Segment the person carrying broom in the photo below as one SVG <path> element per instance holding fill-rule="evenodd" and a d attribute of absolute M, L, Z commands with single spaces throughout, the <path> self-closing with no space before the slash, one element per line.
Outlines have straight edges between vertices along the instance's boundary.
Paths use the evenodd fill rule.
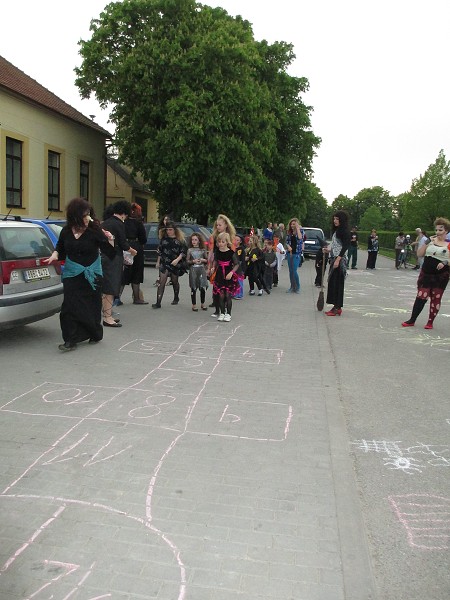
<path fill-rule="evenodd" d="M 344 287 L 347 270 L 347 251 L 350 244 L 350 231 L 348 223 L 348 216 L 346 212 L 342 210 L 338 210 L 333 214 L 332 238 L 330 246 L 323 249 L 325 255 L 329 255 L 329 272 L 326 303 L 333 304 L 331 309 L 324 313 L 328 316 L 341 316 L 344 298 Z"/>
<path fill-rule="evenodd" d="M 320 290 L 317 302 L 317 307 L 318 311 L 322 311 L 324 307 L 324 276 L 328 255 L 324 255 L 323 249 L 328 245 L 326 239 L 319 239 L 320 249 L 317 253 L 315 259 L 315 263 L 316 277 L 314 282 L 316 287 L 320 288 Z"/>

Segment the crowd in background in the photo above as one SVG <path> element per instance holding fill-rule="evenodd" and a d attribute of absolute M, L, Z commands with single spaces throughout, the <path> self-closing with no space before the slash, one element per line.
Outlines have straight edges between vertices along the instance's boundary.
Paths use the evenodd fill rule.
<path fill-rule="evenodd" d="M 268 222 L 260 236 L 252 230 L 246 235 L 239 235 L 227 215 L 219 214 L 214 223 L 210 239 L 206 241 L 200 233 L 193 233 L 187 240 L 170 215 L 165 215 L 159 223 L 158 234 L 156 300 L 151 306 L 155 309 L 161 308 L 166 288 L 170 284 L 173 294 L 172 305 L 178 305 L 180 296 L 180 278 L 186 274 L 191 296 L 192 311 L 202 310 L 207 311 L 207 289 L 212 287 L 212 316 L 221 322 L 231 322 L 233 301 L 244 298 L 247 279 L 249 296 L 269 295 L 278 284 L 283 261 L 288 262 L 289 286 L 286 293 L 299 294 L 301 289 L 299 270 L 302 264 L 305 233 L 298 218 L 291 218 L 287 225 Z M 122 324 L 113 307 L 124 303 L 121 298 L 127 286 L 131 286 L 133 305 L 148 305 L 140 287 L 144 279 L 144 248 L 146 237 L 140 205 L 121 200 L 106 208 L 101 223 L 95 215 L 92 207 L 84 198 L 74 198 L 67 207 L 67 225 L 63 228 L 55 250 L 47 262 L 66 260 L 63 275 L 64 298 L 60 315 L 61 327 L 64 343 L 58 346 L 62 352 L 74 350 L 80 342 L 87 340 L 91 343 L 98 343 L 103 338 L 103 327 L 120 328 Z M 441 218 L 435 221 L 436 235 L 430 238 L 419 228 L 414 243 L 400 231 L 395 241 L 396 265 L 398 269 L 404 248 L 415 248 L 419 273 L 418 292 L 411 318 L 403 323 L 404 328 L 412 326 L 429 298 L 430 314 L 426 329 L 432 329 L 449 276 L 450 245 L 449 241 L 450 222 Z M 339 210 L 333 216 L 331 243 L 323 240 L 315 261 L 317 286 L 323 288 L 325 272 L 328 266 L 326 302 L 333 307 L 324 313 L 328 316 L 341 316 L 344 302 L 344 288 L 348 268 L 357 269 L 358 235 L 355 226 L 350 231 L 347 212 Z M 368 239 L 366 269 L 374 270 L 379 249 L 377 232 L 373 228 Z"/>

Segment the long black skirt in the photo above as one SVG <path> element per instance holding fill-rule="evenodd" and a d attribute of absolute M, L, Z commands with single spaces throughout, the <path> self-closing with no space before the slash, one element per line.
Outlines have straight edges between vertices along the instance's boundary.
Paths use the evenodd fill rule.
<path fill-rule="evenodd" d="M 328 282 L 326 303 L 332 304 L 336 307 L 340 308 L 343 306 L 344 298 L 345 271 L 339 267 L 334 269 L 330 267 L 329 277 Z"/>
<path fill-rule="evenodd" d="M 137 284 L 143 283 L 144 279 L 144 256 L 143 247 L 139 245 L 139 246 L 131 242 L 130 244 L 133 248 L 137 250 L 137 254 L 134 258 L 132 265 L 125 265 L 123 269 L 122 280 L 122 285 Z"/>
<path fill-rule="evenodd" d="M 98 341 L 103 338 L 103 328 L 101 323 L 102 315 L 102 305 L 101 282 L 100 280 L 95 291 L 83 275 L 85 274 L 80 275 L 63 279 L 64 297 L 60 315 L 60 320 L 62 335 L 64 342 L 73 343 L 78 343 L 90 339 Z"/>
<path fill-rule="evenodd" d="M 123 252 L 119 253 L 112 260 L 106 256 L 102 255 L 103 286 L 103 294 L 115 296 L 119 295 L 122 282 L 123 266 Z"/>

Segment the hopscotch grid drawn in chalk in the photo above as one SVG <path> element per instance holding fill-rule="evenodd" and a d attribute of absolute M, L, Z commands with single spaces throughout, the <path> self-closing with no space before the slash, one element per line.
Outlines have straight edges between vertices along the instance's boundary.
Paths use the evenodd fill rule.
<path fill-rule="evenodd" d="M 249 348 L 245 346 L 232 347 L 230 342 L 240 326 L 227 330 L 228 335 L 221 341 L 221 345 L 211 344 L 211 348 L 218 349 L 218 357 L 204 359 L 192 358 L 192 347 L 204 349 L 205 343 L 211 336 L 205 334 L 221 331 L 218 325 L 205 324 L 198 327 L 182 342 L 171 346 L 173 352 L 163 355 L 162 361 L 134 384 L 124 388 L 117 387 L 61 384 L 61 390 L 47 390 L 43 404 L 50 406 L 61 405 L 67 409 L 81 411 L 84 405 L 84 414 L 69 417 L 77 421 L 32 462 L 15 481 L 11 482 L 2 493 L 3 497 L 48 499 L 50 501 L 108 511 L 114 514 L 121 514 L 138 522 L 157 535 L 171 550 L 179 568 L 178 600 L 184 600 L 187 585 L 186 570 L 177 546 L 166 534 L 153 525 L 153 492 L 165 461 L 184 435 L 191 433 L 190 425 L 200 407 L 208 414 L 208 403 L 199 403 L 206 398 L 205 391 L 214 373 L 231 353 L 234 361 L 237 352 L 241 361 L 244 354 L 253 362 L 275 364 L 280 362 L 283 351 L 276 349 Z M 199 393 L 185 394 L 184 398 L 188 405 L 184 410 L 184 424 L 179 428 L 165 428 L 176 435 L 162 454 L 151 474 L 145 501 L 145 518 L 140 518 L 98 502 L 91 502 L 76 498 L 62 498 L 58 495 L 11 494 L 10 490 L 27 476 L 30 471 L 43 463 L 49 465 L 59 462 L 87 456 L 81 447 L 87 437 L 82 435 L 70 442 L 69 437 L 84 423 L 94 420 L 100 423 L 118 422 L 110 418 L 101 418 L 101 412 L 111 412 L 111 408 L 128 406 L 128 415 L 134 422 L 141 409 L 149 411 L 143 420 L 150 421 L 158 414 L 169 409 L 181 395 L 171 391 L 171 397 L 167 394 L 155 394 L 154 386 L 175 387 L 184 380 L 183 364 L 188 369 L 189 375 L 201 375 L 196 382 Z M 232 430 L 224 433 L 213 431 L 210 435 L 225 435 L 236 439 L 266 442 L 284 441 L 288 434 L 293 414 L 292 407 L 282 403 L 243 401 L 236 399 L 226 399 L 226 404 L 216 407 L 219 411 L 215 423 Z M 274 410 L 274 419 L 269 420 L 272 426 L 276 420 L 281 429 L 280 436 L 246 435 L 245 428 L 262 425 L 252 418 L 257 407 Z M 94 449 L 93 455 L 83 462 L 82 467 L 90 466 L 113 459 L 131 449 L 131 445 L 114 447 L 114 436 L 110 436 Z M 150 398 L 162 398 L 166 401 L 148 405 L 130 406 L 131 395 L 142 391 Z M 6 404 L 1 408 L 11 412 L 11 404 L 26 395 L 22 394 Z M 82 588 L 86 575 L 73 590 L 71 594 Z M 239 414 L 229 410 L 232 403 L 239 408 Z M 197 374 L 192 369 L 193 365 L 204 372 Z M 263 361 L 252 360 L 260 357 L 263 352 Z M 178 360 L 178 368 L 174 368 L 174 360 Z M 247 406 L 247 414 L 241 410 Z M 272 353 L 270 361 L 265 358 Z M 98 597 L 107 598 L 108 593 Z M 242 430 L 233 431 L 235 426 Z M 33 391 L 42 388 L 38 385 Z M 208 435 L 200 430 L 199 434 Z M 96 400 L 94 392 L 99 395 Z"/>
<path fill-rule="evenodd" d="M 232 361 L 247 362 L 261 364 L 279 364 L 282 358 L 283 350 L 276 348 L 266 348 L 228 345 L 224 350 L 221 345 L 213 344 L 207 345 L 204 343 L 186 343 L 181 348 L 175 344 L 169 345 L 168 343 L 164 343 L 165 350 L 156 347 L 163 342 L 139 339 L 128 343 L 120 348 L 119 351 L 146 354 L 167 356 L 167 358 L 174 357 L 191 357 L 199 361 L 204 360 L 216 360 L 220 353 L 222 361 Z M 203 365 L 199 362 L 198 367 Z M 133 347 L 137 344 L 137 348 Z"/>

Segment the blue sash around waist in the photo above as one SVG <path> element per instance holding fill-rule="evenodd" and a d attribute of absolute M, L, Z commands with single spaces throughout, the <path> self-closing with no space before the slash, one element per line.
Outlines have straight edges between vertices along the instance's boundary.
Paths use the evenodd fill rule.
<path fill-rule="evenodd" d="M 62 274 L 62 278 L 73 277 L 77 276 L 83 273 L 86 279 L 94 290 L 96 290 L 96 280 L 98 276 L 102 276 L 103 274 L 100 256 L 100 254 L 95 261 L 89 266 L 84 266 L 71 260 L 68 258 L 66 258 L 65 263 L 64 270 Z"/>

